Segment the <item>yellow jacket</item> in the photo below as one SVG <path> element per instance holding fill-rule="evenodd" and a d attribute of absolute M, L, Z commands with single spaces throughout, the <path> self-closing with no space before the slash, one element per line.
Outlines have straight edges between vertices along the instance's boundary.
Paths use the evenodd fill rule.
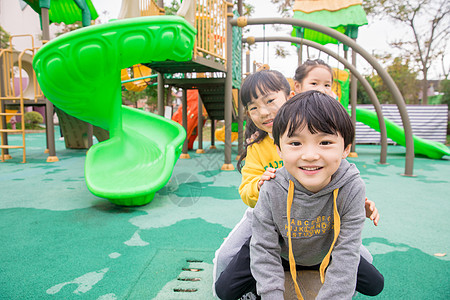
<path fill-rule="evenodd" d="M 259 196 L 258 183 L 262 175 L 268 167 L 277 169 L 283 167 L 283 162 L 278 154 L 272 138 L 267 135 L 263 140 L 248 147 L 247 151 L 247 155 L 245 159 L 245 164 L 242 170 L 242 181 L 239 190 L 242 199 L 245 204 L 251 207 L 255 206 Z"/>

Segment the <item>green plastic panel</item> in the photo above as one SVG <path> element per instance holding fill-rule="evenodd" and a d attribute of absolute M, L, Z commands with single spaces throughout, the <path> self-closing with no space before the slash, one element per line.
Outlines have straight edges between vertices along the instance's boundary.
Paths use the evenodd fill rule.
<path fill-rule="evenodd" d="M 33 64 L 41 88 L 48 99 L 60 109 L 82 120 L 110 131 L 110 139 L 92 146 L 87 154 L 85 168 L 86 183 L 90 191 L 97 196 L 108 198 L 111 202 L 122 205 L 142 205 L 151 201 L 155 193 L 168 182 L 180 153 L 186 134 L 183 128 L 175 122 L 153 114 L 127 107 L 122 106 L 120 73 L 121 69 L 135 64 L 169 60 L 186 61 L 191 59 L 196 30 L 181 17 L 171 16 L 157 16 L 122 20 L 100 25 L 89 26 L 63 35 L 49 42 L 39 50 L 34 59 Z"/>
<path fill-rule="evenodd" d="M 350 37 L 356 39 L 358 34 L 358 26 L 367 25 L 368 23 L 365 13 L 361 5 L 355 5 L 341 10 L 332 12 L 324 10 L 307 14 L 299 11 L 294 11 L 294 18 L 308 21 L 332 28 L 333 28 L 340 32 L 345 34 Z M 294 29 L 291 35 L 313 41 L 324 45 L 329 43 L 338 44 L 338 41 L 328 36 L 316 31 L 304 28 L 299 28 L 299 33 Z"/>
<path fill-rule="evenodd" d="M 66 24 L 72 24 L 78 21 L 83 22 L 83 26 L 89 26 L 90 20 L 94 20 L 98 18 L 98 14 L 95 8 L 90 0 L 62 0 L 54 1 L 24 0 L 33 10 L 39 14 L 41 13 L 40 7 L 44 6 L 49 8 L 49 18 L 50 22 L 55 23 L 59 23 L 63 22 Z M 83 13 L 79 6 L 86 8 L 86 5 L 88 9 Z M 89 12 L 90 16 L 85 15 Z"/>
<path fill-rule="evenodd" d="M 233 26 L 232 31 L 233 38 L 232 51 L 232 87 L 235 89 L 240 89 L 242 82 L 242 44 L 241 40 L 242 36 L 242 28 L 237 26 Z M 237 11 L 234 11 L 234 17 L 236 18 L 240 17 Z"/>

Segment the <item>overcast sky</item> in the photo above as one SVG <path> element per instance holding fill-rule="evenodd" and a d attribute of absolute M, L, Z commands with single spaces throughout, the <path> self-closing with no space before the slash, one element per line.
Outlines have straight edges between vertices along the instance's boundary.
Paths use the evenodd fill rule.
<path fill-rule="evenodd" d="M 381 21 L 371 22 L 369 19 L 369 25 L 363 26 L 359 28 L 359 35 L 357 41 L 367 52 L 380 54 L 394 51 L 387 43 L 411 34 L 408 31 L 385 21 Z M 251 61 L 255 61 L 269 64 L 271 68 L 281 71 L 286 77 L 293 77 L 297 64 L 297 56 L 295 48 L 288 43 L 280 43 L 290 54 L 288 57 L 283 59 L 274 57 L 276 43 L 264 44 L 258 43 L 255 50 L 251 54 Z M 251 17 L 278 17 L 277 8 L 270 0 L 246 0 L 255 7 L 255 12 Z M 119 13 L 122 0 L 91 0 L 98 11 L 100 16 L 103 11 L 107 10 L 110 18 L 116 18 Z M 272 36 L 289 35 L 292 27 L 285 26 L 281 26 L 281 31 L 276 31 L 273 25 L 267 25 L 265 28 L 265 36 Z M 358 56 L 357 69 L 363 74 L 369 74 L 372 68 L 366 63 L 362 57 Z M 250 26 L 251 30 L 247 36 L 263 37 L 264 33 L 263 26 Z M 429 79 L 437 79 L 442 72 L 440 64 L 432 66 L 429 72 Z M 338 62 L 323 53 L 319 56 L 333 67 L 343 67 Z M 309 54 L 311 58 L 317 58 L 319 54 L 317 51 L 311 49 Z M 326 46 L 336 52 L 338 52 L 337 46 L 333 45 Z M 342 45 L 339 54 L 343 56 Z M 169 4 L 169 0 L 164 1 Z"/>

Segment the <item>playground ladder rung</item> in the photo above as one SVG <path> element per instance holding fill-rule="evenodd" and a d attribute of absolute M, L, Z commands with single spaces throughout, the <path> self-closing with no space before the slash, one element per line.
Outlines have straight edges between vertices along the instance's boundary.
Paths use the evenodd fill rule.
<path fill-rule="evenodd" d="M 23 132 L 23 130 L 19 129 L 0 129 L 0 132 L 12 132 L 10 133 L 15 132 Z"/>
<path fill-rule="evenodd" d="M 38 99 L 28 98 L 23 97 L 17 96 L 19 97 L 1 97 L 0 100 L 9 101 L 14 100 L 12 101 L 19 100 L 23 99 L 25 101 L 35 101 Z"/>
<path fill-rule="evenodd" d="M 19 100 L 22 98 L 20 97 L 1 97 L 0 100 L 6 100 L 4 101 L 9 100 Z"/>
<path fill-rule="evenodd" d="M 0 149 L 13 149 L 24 148 L 24 146 L 10 145 L 0 145 Z"/>
<path fill-rule="evenodd" d="M 0 115 L 5 116 L 21 116 L 24 114 L 20 113 L 0 113 Z"/>

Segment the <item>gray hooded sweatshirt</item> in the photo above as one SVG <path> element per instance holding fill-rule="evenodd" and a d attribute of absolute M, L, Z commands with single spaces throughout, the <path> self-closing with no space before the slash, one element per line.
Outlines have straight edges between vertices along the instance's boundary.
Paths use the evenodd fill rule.
<path fill-rule="evenodd" d="M 287 200 L 289 180 L 294 182 L 295 187 L 290 219 L 291 223 L 291 235 L 293 252 L 296 265 L 311 266 L 320 264 L 330 249 L 334 237 L 333 222 L 333 190 L 339 187 L 339 191 L 336 203 L 341 222 L 340 232 L 331 254 L 331 260 L 326 271 L 324 283 L 316 299 L 351 299 L 356 287 L 356 278 L 360 255 L 361 235 L 365 218 L 364 200 L 365 196 L 365 186 L 355 165 L 344 159 L 328 185 L 317 193 L 313 193 L 304 188 L 284 167 L 277 170 L 275 178 L 265 182 L 261 189 L 258 201 L 253 213 L 252 236 L 250 249 L 251 271 L 257 282 L 257 290 L 263 299 L 283 299 L 284 285 L 284 273 L 280 256 L 289 261 L 289 253 L 287 229 Z"/>

